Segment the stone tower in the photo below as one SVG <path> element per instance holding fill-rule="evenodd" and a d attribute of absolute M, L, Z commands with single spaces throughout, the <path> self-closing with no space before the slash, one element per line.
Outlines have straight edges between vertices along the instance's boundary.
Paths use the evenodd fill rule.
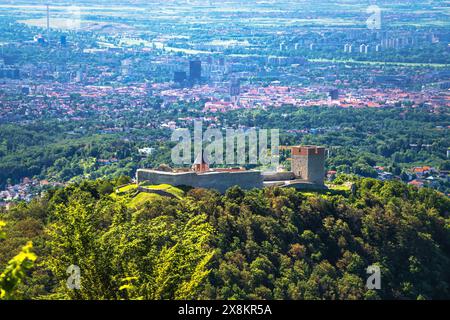
<path fill-rule="evenodd" d="M 301 179 L 313 183 L 320 185 L 324 185 L 325 169 L 325 148 L 316 146 L 297 146 L 291 147 L 292 153 L 292 159 L 291 166 L 292 171 L 297 179 Z"/>

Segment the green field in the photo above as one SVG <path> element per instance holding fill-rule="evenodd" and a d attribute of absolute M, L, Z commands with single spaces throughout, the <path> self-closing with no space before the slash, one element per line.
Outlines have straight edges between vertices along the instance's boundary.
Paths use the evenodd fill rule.
<path fill-rule="evenodd" d="M 169 193 L 178 198 L 182 198 L 184 196 L 184 192 L 180 189 L 168 184 L 154 185 L 148 185 L 144 183 L 145 184 L 141 184 L 142 187 L 145 187 L 145 189 L 152 190 L 160 190 Z"/>
<path fill-rule="evenodd" d="M 136 208 L 144 204 L 144 203 L 153 201 L 159 199 L 163 198 L 162 197 L 156 194 L 147 193 L 143 192 L 139 192 L 133 199 L 132 197 L 131 201 L 126 205 L 131 208 Z"/>
<path fill-rule="evenodd" d="M 114 192 L 110 196 L 114 199 L 120 199 L 118 198 L 128 199 L 127 204 L 128 208 L 136 208 L 140 206 L 149 201 L 153 201 L 157 199 L 161 199 L 163 196 L 151 192 L 153 191 L 162 191 L 174 196 L 175 198 L 180 199 L 184 197 L 184 191 L 168 184 L 154 185 L 144 183 L 140 185 L 150 192 L 142 192 L 138 191 L 138 184 L 130 184 L 119 188 Z"/>

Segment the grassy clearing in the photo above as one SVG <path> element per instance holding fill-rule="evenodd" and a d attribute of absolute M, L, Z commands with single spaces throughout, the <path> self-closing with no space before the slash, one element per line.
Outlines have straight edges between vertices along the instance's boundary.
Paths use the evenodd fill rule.
<path fill-rule="evenodd" d="M 131 184 L 127 185 L 118 189 L 117 192 L 119 193 L 123 193 L 135 190 L 137 189 L 137 185 L 135 184 Z"/>
<path fill-rule="evenodd" d="M 328 188 L 332 190 L 341 191 L 349 191 L 351 190 L 351 186 L 347 184 L 348 185 L 345 184 L 341 185 L 328 185 Z"/>
<path fill-rule="evenodd" d="M 182 198 L 185 195 L 183 190 L 168 184 L 154 185 L 147 185 L 143 184 L 142 186 L 150 190 L 161 190 L 169 193 L 173 195 L 178 198 Z"/>
<path fill-rule="evenodd" d="M 153 201 L 160 198 L 161 200 L 162 196 L 157 194 L 146 192 L 139 192 L 137 189 L 139 185 L 133 184 L 129 184 L 118 189 L 110 195 L 114 199 L 127 199 L 127 206 L 131 208 L 135 208 L 140 206 L 149 201 Z M 140 186 L 150 190 L 160 190 L 168 193 L 174 196 L 179 199 L 183 197 L 185 194 L 183 190 L 167 184 L 155 185 L 151 185 L 147 183 L 144 183 Z"/>
<path fill-rule="evenodd" d="M 133 198 L 132 197 L 131 201 L 126 205 L 131 208 L 135 208 L 140 206 L 147 202 L 153 201 L 159 199 L 163 198 L 162 197 L 156 194 L 147 193 L 143 192 L 141 192 L 138 194 Z"/>

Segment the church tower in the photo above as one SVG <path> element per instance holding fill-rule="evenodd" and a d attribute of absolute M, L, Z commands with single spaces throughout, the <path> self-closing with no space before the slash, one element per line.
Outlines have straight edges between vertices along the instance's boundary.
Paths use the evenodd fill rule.
<path fill-rule="evenodd" d="M 200 173 L 209 171 L 209 162 L 204 151 L 201 151 L 197 156 L 192 167 L 192 169 L 196 172 Z"/>

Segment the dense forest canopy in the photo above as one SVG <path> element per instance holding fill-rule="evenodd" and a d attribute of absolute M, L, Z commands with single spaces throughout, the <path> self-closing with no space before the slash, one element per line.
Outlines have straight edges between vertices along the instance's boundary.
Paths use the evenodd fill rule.
<path fill-rule="evenodd" d="M 182 197 L 169 198 L 158 196 L 130 205 L 137 195 L 135 188 L 120 195 L 111 191 L 119 181 L 108 180 L 86 181 L 48 192 L 44 197 L 20 204 L 1 214 L 4 240 L 0 240 L 0 270 L 5 270 L 0 279 L 0 288 L 12 267 L 19 270 L 17 281 L 9 281 L 9 292 L 4 298 L 91 299 L 393 299 L 450 299 L 450 201 L 446 196 L 427 188 L 418 189 L 396 181 L 382 182 L 374 179 L 356 179 L 351 190 L 339 192 L 309 193 L 287 188 L 269 188 L 246 191 L 234 186 L 223 195 L 210 190 L 198 189 L 187 190 Z M 366 289 L 367 268 L 371 265 L 379 266 L 381 271 L 381 290 Z M 79 266 L 81 274 L 81 289 L 72 291 L 67 286 L 67 268 L 71 265 Z M 17 263 L 17 254 L 22 257 L 22 263 Z"/>

